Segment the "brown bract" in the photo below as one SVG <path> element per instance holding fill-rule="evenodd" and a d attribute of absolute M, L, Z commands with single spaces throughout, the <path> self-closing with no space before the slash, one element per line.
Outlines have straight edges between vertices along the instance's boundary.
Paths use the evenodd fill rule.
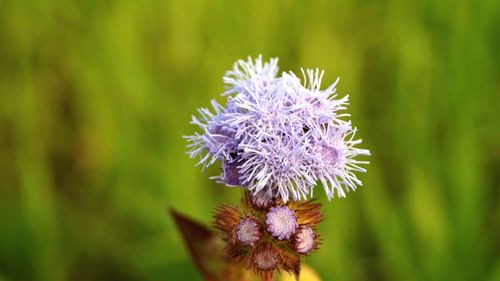
<path fill-rule="evenodd" d="M 315 200 L 309 200 L 307 201 L 291 201 L 289 204 L 289 209 L 294 210 L 298 221 L 299 225 L 305 225 L 314 228 L 323 220 L 323 216 L 320 209 L 322 205 L 313 201 Z"/>
<path fill-rule="evenodd" d="M 219 206 L 215 209 L 214 216 L 214 220 L 213 224 L 215 228 L 227 233 L 231 233 L 239 222 L 241 217 L 241 214 L 238 208 L 228 205 L 224 204 Z"/>

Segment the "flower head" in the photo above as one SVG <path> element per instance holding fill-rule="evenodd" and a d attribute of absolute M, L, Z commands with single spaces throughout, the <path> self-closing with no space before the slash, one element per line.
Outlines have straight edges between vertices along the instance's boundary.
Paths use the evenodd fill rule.
<path fill-rule="evenodd" d="M 316 235 L 313 230 L 309 227 L 305 226 L 303 226 L 299 228 L 294 236 L 294 243 L 295 249 L 298 253 L 303 254 L 307 254 L 313 250 L 316 246 L 317 245 L 316 240 Z"/>
<path fill-rule="evenodd" d="M 263 64 L 260 55 L 256 60 L 240 61 L 224 77 L 227 100 L 225 107 L 212 100 L 212 106 L 215 113 L 203 108 L 199 110 L 200 118 L 193 117 L 192 123 L 199 126 L 203 132 L 187 137 L 190 157 L 199 157 L 199 164 L 205 167 L 220 159 L 222 174 L 214 178 L 220 182 L 230 186 L 240 186 L 255 194 L 261 193 L 270 194 L 286 203 L 290 199 L 299 200 L 311 197 L 315 186 L 321 181 L 329 200 L 336 194 L 340 197 L 345 197 L 347 191 L 356 189 L 362 183 L 353 172 L 366 170 L 358 165 L 369 163 L 354 159 L 359 155 L 369 155 L 369 151 L 355 147 L 362 141 L 354 138 L 356 130 L 349 121 L 343 120 L 350 115 L 344 113 L 348 100 L 347 96 L 337 99 L 336 90 L 337 81 L 324 90 L 320 89 L 323 72 L 317 69 L 304 71 L 302 82 L 294 73 L 284 73 L 278 78 L 277 58 Z"/>
<path fill-rule="evenodd" d="M 260 229 L 260 225 L 258 220 L 254 218 L 245 218 L 240 221 L 236 228 L 236 236 L 239 241 L 248 246 L 253 246 L 262 236 Z"/>
<path fill-rule="evenodd" d="M 277 206 L 270 208 L 266 216 L 266 220 L 267 228 L 268 232 L 270 233 L 279 240 L 289 239 L 293 235 L 295 231 L 298 226 L 297 220 L 295 216 L 293 211 L 286 206 Z"/>
<path fill-rule="evenodd" d="M 279 264 L 279 254 L 276 248 L 275 248 L 270 244 L 264 244 L 259 247 L 253 252 L 252 262 L 256 269 L 263 271 L 270 271 L 276 269 Z"/>

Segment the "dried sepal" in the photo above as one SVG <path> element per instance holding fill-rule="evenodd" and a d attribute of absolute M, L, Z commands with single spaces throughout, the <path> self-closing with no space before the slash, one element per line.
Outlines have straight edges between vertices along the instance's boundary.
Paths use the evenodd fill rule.
<path fill-rule="evenodd" d="M 273 279 L 273 271 L 269 271 L 267 272 L 261 272 L 257 274 L 262 278 L 263 281 L 272 281 Z"/>
<path fill-rule="evenodd" d="M 241 218 L 241 214 L 239 210 L 235 207 L 228 205 L 223 204 L 217 207 L 214 214 L 214 224 L 213 222 L 214 227 L 228 234 L 232 233 L 234 229 L 239 222 Z"/>
<path fill-rule="evenodd" d="M 224 257 L 229 261 L 233 263 L 242 263 L 247 259 L 250 252 L 250 248 L 249 248 L 244 245 L 240 243 L 227 243 L 224 249 Z"/>
<path fill-rule="evenodd" d="M 312 228 L 316 227 L 322 220 L 323 216 L 320 209 L 321 205 L 320 203 L 317 203 L 313 200 L 306 201 L 291 201 L 289 204 L 289 208 L 295 211 L 295 213 L 299 225 L 304 225 L 308 226 Z"/>
<path fill-rule="evenodd" d="M 291 252 L 283 250 L 281 250 L 280 253 L 280 261 L 281 261 L 280 265 L 282 269 L 298 277 L 300 273 L 300 256 L 295 253 L 296 252 Z"/>

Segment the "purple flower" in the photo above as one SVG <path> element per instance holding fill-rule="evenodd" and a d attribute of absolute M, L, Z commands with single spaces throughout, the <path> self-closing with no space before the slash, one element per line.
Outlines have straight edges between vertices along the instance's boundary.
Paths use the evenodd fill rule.
<path fill-rule="evenodd" d="M 291 72 L 277 77 L 277 59 L 272 59 L 267 63 L 263 63 L 260 56 L 254 61 L 238 61 L 232 70 L 225 75 L 227 103 L 224 107 L 212 100 L 215 115 L 207 109 L 199 109 L 200 118 L 193 117 L 192 122 L 202 129 L 204 133 L 187 137 L 190 157 L 199 157 L 199 163 L 205 168 L 219 159 L 222 167 L 222 174 L 214 178 L 230 186 L 239 185 L 255 194 L 263 192 L 281 199 L 286 203 L 289 199 L 300 200 L 312 196 L 314 187 L 321 181 L 329 200 L 336 194 L 341 197 L 345 197 L 345 191 L 354 190 L 361 183 L 353 172 L 366 170 L 358 166 L 369 162 L 354 160 L 357 155 L 370 155 L 368 150 L 355 148 L 362 141 L 354 139 L 356 129 L 352 127 L 350 121 L 344 121 L 350 115 L 343 112 L 346 108 L 348 97 L 336 99 L 335 88 L 339 79 L 325 90 L 319 90 L 324 71 L 312 70 L 303 71 L 303 82 Z"/>
<path fill-rule="evenodd" d="M 315 166 L 315 173 L 317 177 L 322 183 L 327 194 L 328 198 L 332 198 L 336 190 L 338 197 L 346 197 L 344 187 L 347 187 L 347 191 L 351 190 L 355 190 L 357 185 L 363 185 L 353 172 L 355 171 L 366 172 L 366 170 L 358 165 L 370 163 L 366 161 L 360 161 L 353 158 L 359 155 L 370 155 L 369 150 L 355 148 L 355 145 L 361 143 L 361 140 L 354 140 L 356 129 L 352 129 L 349 122 L 335 127 L 330 127 L 326 128 L 319 147 L 316 153 L 319 164 Z"/>

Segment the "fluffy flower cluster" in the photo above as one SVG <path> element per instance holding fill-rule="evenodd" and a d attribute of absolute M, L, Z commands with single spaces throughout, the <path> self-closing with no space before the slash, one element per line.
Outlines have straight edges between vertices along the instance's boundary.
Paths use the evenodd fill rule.
<path fill-rule="evenodd" d="M 212 100 L 214 113 L 205 108 L 199 109 L 200 119 L 193 116 L 192 123 L 200 127 L 203 133 L 185 137 L 189 140 L 189 154 L 192 158 L 200 157 L 199 164 L 204 168 L 220 160 L 222 173 L 214 179 L 229 186 L 240 186 L 255 194 L 259 193 L 279 198 L 286 202 L 291 199 L 300 200 L 312 196 L 314 187 L 321 181 L 329 200 L 336 194 L 340 197 L 345 197 L 346 191 L 355 190 L 357 186 L 362 184 L 353 172 L 366 170 L 358 165 L 369 163 L 353 159 L 359 155 L 370 155 L 369 150 L 354 147 L 362 141 L 355 139 L 356 129 L 352 127 L 350 121 L 344 120 L 350 115 L 343 112 L 348 102 L 348 96 L 338 99 L 335 90 L 338 80 L 324 90 L 320 89 L 323 72 L 317 69 L 302 71 L 303 81 L 291 72 L 285 72 L 278 78 L 277 58 L 263 64 L 260 55 L 256 60 L 240 61 L 235 63 L 233 70 L 227 72 L 223 79 L 227 89 L 223 95 L 227 96 L 226 107 Z"/>

